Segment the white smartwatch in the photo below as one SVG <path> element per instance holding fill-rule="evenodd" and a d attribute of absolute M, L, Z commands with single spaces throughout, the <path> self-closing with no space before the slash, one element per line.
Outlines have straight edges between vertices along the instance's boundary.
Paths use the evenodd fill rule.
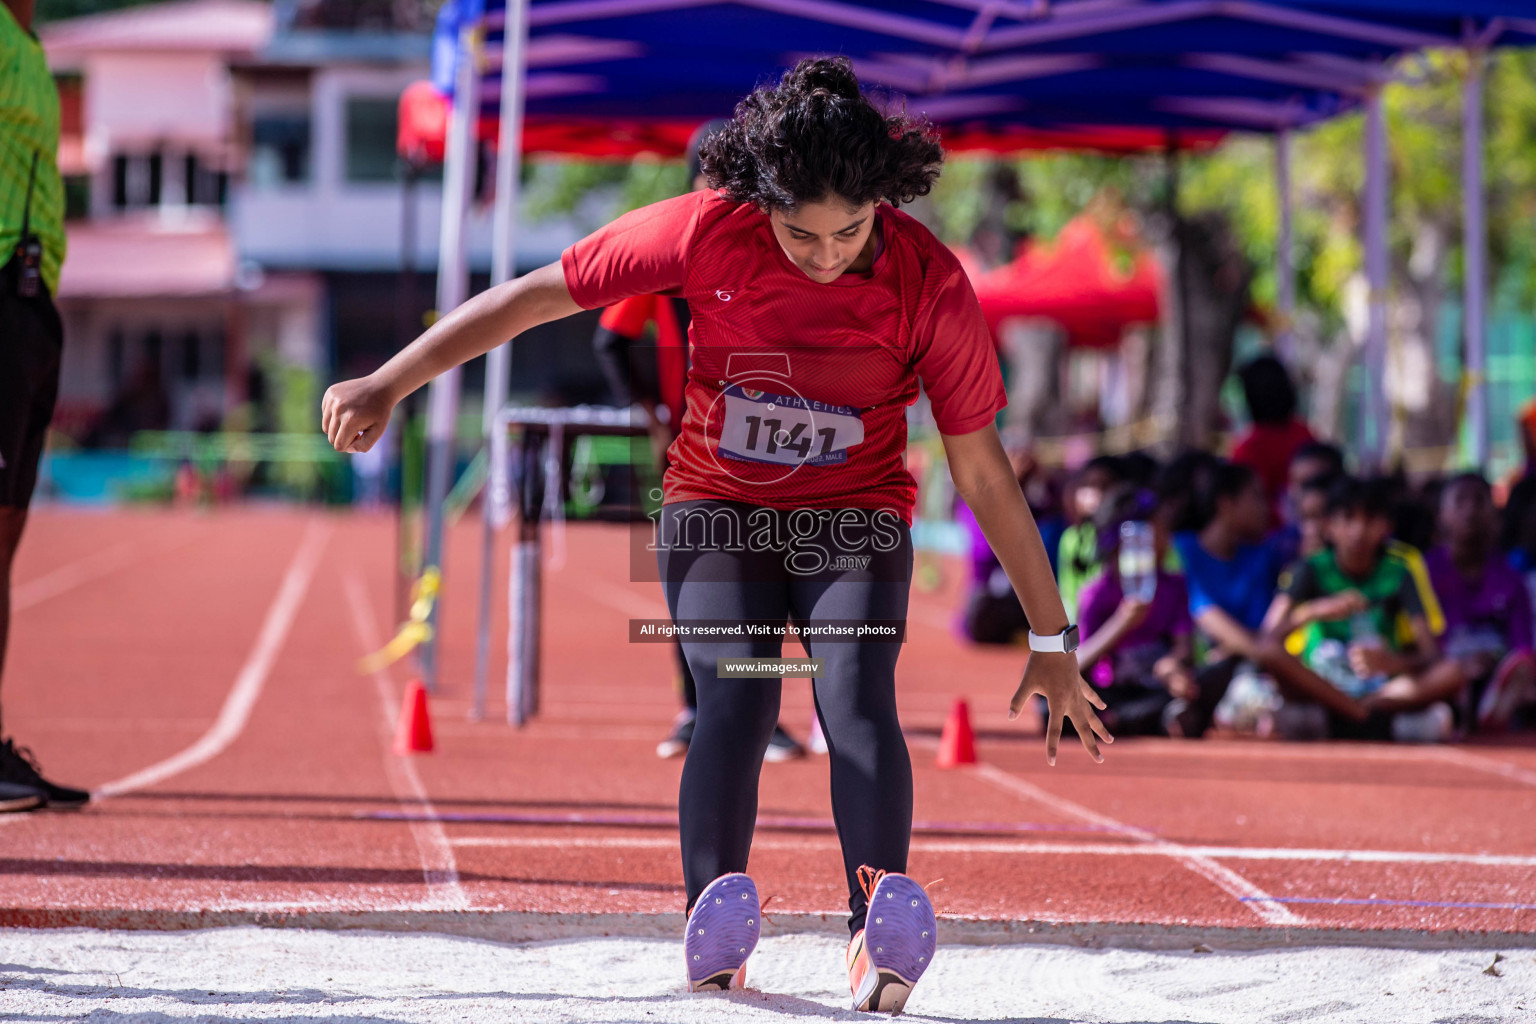
<path fill-rule="evenodd" d="M 1059 633 L 1042 636 L 1030 630 L 1028 635 L 1029 647 L 1032 652 L 1053 653 L 1073 653 L 1079 648 L 1079 632 L 1077 624 L 1072 624 Z"/>

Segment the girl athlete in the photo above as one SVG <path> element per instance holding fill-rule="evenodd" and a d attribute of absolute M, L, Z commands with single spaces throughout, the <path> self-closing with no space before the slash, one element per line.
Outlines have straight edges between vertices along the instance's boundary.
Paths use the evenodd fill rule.
<path fill-rule="evenodd" d="M 914 481 L 905 469 L 906 409 L 924 386 L 955 484 L 992 545 L 1036 632 L 1009 718 L 1036 692 L 1048 701 L 1047 758 L 1054 763 L 1065 716 L 1095 761 L 1110 736 L 1092 709 L 1105 706 L 1077 671 L 1076 642 L 1039 535 L 993 423 L 1006 398 L 988 330 L 963 270 L 941 243 L 895 205 L 929 193 L 944 155 L 929 124 L 903 114 L 885 116 L 864 96 L 846 58 L 803 60 L 777 84 L 750 93 L 700 152 L 708 188 L 633 211 L 570 247 L 559 261 L 469 299 L 368 377 L 333 384 L 322 401 L 322 427 L 338 451 L 365 451 L 378 439 L 397 401 L 435 376 L 541 323 L 644 293 L 678 295 L 691 307 L 690 358 L 681 433 L 671 446 L 655 547 L 673 621 L 697 634 L 682 640 L 698 688 L 698 717 L 680 783 L 679 816 L 688 919 L 684 950 L 690 990 L 739 987 L 760 929 L 760 900 L 746 869 L 756 815 L 759 771 L 779 710 L 780 681 L 734 674 L 726 659 L 776 659 L 783 636 L 744 627 L 795 622 L 822 669 L 812 689 L 829 750 L 833 812 L 844 856 L 852 935 L 846 959 L 855 1009 L 899 1012 L 935 950 L 936 924 L 928 897 L 906 872 L 913 802 L 910 758 L 897 715 L 894 674 L 909 591 Z"/>

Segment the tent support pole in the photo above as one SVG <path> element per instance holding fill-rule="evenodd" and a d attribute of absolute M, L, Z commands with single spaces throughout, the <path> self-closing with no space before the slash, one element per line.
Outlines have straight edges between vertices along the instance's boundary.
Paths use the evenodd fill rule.
<path fill-rule="evenodd" d="M 1462 177 L 1465 257 L 1464 298 L 1465 378 L 1468 384 L 1466 410 L 1472 468 L 1485 473 L 1489 449 L 1486 370 L 1486 254 L 1487 246 L 1483 176 L 1484 119 L 1483 112 L 1483 86 L 1486 56 L 1480 48 L 1469 48 L 1467 52 L 1468 66 L 1463 88 L 1463 134 Z"/>
<path fill-rule="evenodd" d="M 1291 137 L 1289 129 L 1283 127 L 1275 133 L 1275 166 L 1278 203 L 1278 231 L 1276 256 L 1277 302 L 1280 323 L 1276 339 L 1277 348 L 1282 356 L 1289 355 L 1295 311 L 1295 279 L 1293 237 L 1293 201 L 1291 187 Z"/>
<path fill-rule="evenodd" d="M 1361 411 L 1360 433 L 1362 460 L 1368 468 L 1379 469 L 1385 454 L 1387 406 L 1384 383 L 1387 348 L 1387 297 L 1389 278 L 1387 242 L 1388 199 L 1386 130 L 1381 88 L 1371 88 L 1367 98 L 1365 118 L 1365 166 L 1364 225 L 1365 266 L 1368 288 L 1368 312 L 1364 357 L 1366 380 Z"/>
<path fill-rule="evenodd" d="M 507 0 L 504 32 L 498 156 L 495 174 L 495 204 L 493 216 L 492 288 L 514 278 L 517 214 L 522 156 L 523 87 L 527 24 L 527 0 Z M 490 460 L 487 492 L 482 502 L 482 548 L 474 694 L 470 718 L 477 721 L 484 719 L 489 665 L 489 647 L 496 533 L 509 519 L 510 491 L 506 446 L 495 435 L 506 430 L 497 417 L 508 396 L 511 340 L 488 352 L 487 360 L 483 425 Z"/>
<path fill-rule="evenodd" d="M 468 286 L 464 223 L 474 179 L 473 128 L 477 105 L 475 98 L 479 43 L 479 27 L 466 24 L 459 29 L 455 97 L 446 148 L 437 287 L 437 316 L 446 316 L 466 299 Z M 431 381 L 428 391 L 426 525 L 423 566 L 442 568 L 444 543 L 444 505 L 455 461 L 455 431 L 461 382 L 457 366 Z M 433 604 L 429 622 L 433 635 L 420 646 L 422 675 L 428 689 L 436 692 L 442 593 Z"/>

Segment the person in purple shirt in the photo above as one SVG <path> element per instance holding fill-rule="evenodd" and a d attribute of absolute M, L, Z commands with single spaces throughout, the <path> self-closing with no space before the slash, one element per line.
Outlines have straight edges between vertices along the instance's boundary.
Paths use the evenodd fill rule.
<path fill-rule="evenodd" d="M 1230 660 L 1197 673 L 1192 662 L 1193 625 L 1184 577 L 1158 568 L 1153 596 L 1148 600 L 1126 594 L 1118 567 L 1122 524 L 1129 522 L 1148 522 L 1153 533 L 1156 565 L 1162 566 L 1168 545 L 1167 531 L 1157 522 L 1155 496 L 1131 485 L 1121 485 L 1106 495 L 1094 518 L 1098 549 L 1107 567 L 1101 576 L 1085 586 L 1080 596 L 1078 623 L 1082 642 L 1077 655 L 1084 674 L 1100 691 L 1108 707 L 1100 718 L 1116 724 L 1117 735 L 1167 735 L 1194 738 L 1205 733 L 1235 665 Z"/>
<path fill-rule="evenodd" d="M 955 520 L 965 532 L 970 563 L 969 586 L 965 604 L 955 622 L 955 629 L 965 639 L 978 644 L 1013 644 L 1023 642 L 1029 626 L 1021 605 L 1006 574 L 969 507 L 957 497 L 954 506 Z M 1024 450 L 1016 449 L 1009 453 L 1010 461 L 1041 534 L 1054 574 L 1056 570 L 1057 545 L 1066 525 L 1060 511 L 1060 499 L 1049 473 Z"/>
<path fill-rule="evenodd" d="M 1492 732 L 1505 730 L 1536 701 L 1536 661 L 1533 657 L 1532 604 L 1523 579 L 1497 551 L 1498 520 L 1489 484 L 1480 474 L 1468 473 L 1451 478 L 1441 491 L 1438 520 L 1441 543 L 1427 554 L 1426 562 L 1434 590 L 1444 610 L 1446 629 L 1440 644 L 1465 677 L 1463 721 L 1470 723 L 1474 708 L 1477 729 Z"/>

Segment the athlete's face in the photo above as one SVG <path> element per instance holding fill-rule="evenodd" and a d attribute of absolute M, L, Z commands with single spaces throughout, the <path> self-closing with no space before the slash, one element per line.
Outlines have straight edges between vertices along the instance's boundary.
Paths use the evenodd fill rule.
<path fill-rule="evenodd" d="M 841 198 L 833 197 L 822 202 L 804 203 L 794 209 L 771 211 L 770 218 L 775 236 L 789 259 L 811 279 L 820 283 L 829 283 L 848 270 L 866 270 L 872 261 L 875 214 L 873 202 L 851 209 Z"/>

